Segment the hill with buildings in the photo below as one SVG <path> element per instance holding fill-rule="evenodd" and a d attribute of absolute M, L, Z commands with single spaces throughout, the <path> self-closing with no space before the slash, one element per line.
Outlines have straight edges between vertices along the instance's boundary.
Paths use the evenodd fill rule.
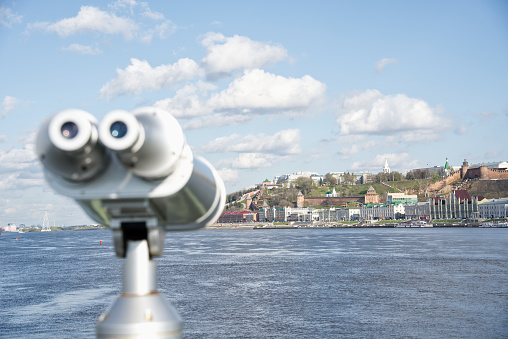
<path fill-rule="evenodd" d="M 233 193 L 228 195 L 226 209 L 233 210 L 240 210 L 244 208 L 255 210 L 263 206 L 271 206 L 288 207 L 297 206 L 298 195 L 306 206 L 321 207 L 327 207 L 384 203 L 388 202 L 387 194 L 409 195 L 412 201 L 424 202 L 433 197 L 444 198 L 450 196 L 452 191 L 466 191 L 471 196 L 480 196 L 490 199 L 508 197 L 508 162 L 486 163 L 471 165 L 465 160 L 461 166 L 450 166 L 447 160 L 444 166 L 436 166 L 432 168 L 414 169 L 405 174 L 391 171 L 386 160 L 383 171 L 375 175 L 367 172 L 350 173 L 340 172 L 330 172 L 324 175 L 313 172 L 298 172 L 276 176 L 272 182 L 267 179 L 252 189 Z"/>

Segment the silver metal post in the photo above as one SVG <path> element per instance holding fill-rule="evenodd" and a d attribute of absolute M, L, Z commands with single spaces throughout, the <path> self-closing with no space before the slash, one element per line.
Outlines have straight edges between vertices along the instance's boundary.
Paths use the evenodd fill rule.
<path fill-rule="evenodd" d="M 150 259 L 148 244 L 147 240 L 128 240 L 127 245 L 126 259 L 123 265 L 122 284 L 122 292 L 107 311 L 100 317 L 96 329 L 96 338 L 182 338 L 182 332 L 181 319 L 173 307 L 156 289 L 156 263 Z"/>

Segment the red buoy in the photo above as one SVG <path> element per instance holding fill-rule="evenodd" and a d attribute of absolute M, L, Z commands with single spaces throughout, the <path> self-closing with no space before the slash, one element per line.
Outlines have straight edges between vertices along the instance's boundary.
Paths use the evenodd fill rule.
<path fill-rule="evenodd" d="M 100 244 L 102 244 L 102 240 L 101 239 Z"/>

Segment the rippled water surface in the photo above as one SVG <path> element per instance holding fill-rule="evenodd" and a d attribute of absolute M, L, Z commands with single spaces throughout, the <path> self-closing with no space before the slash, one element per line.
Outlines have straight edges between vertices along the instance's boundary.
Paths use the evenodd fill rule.
<path fill-rule="evenodd" d="M 284 230 L 207 230 L 167 234 L 164 256 L 158 259 L 159 289 L 178 311 L 184 322 L 185 338 L 334 338 L 347 337 L 370 338 L 508 338 L 508 229 L 306 229 Z M 81 231 L 14 234 L 4 233 L 0 236 L 0 338 L 70 338 L 93 337 L 97 319 L 121 290 L 121 260 L 114 257 L 111 231 Z"/>

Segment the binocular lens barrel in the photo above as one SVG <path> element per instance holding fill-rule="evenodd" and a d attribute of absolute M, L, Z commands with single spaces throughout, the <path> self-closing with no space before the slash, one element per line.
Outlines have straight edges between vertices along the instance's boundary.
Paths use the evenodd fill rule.
<path fill-rule="evenodd" d="M 73 122 L 67 122 L 62 125 L 61 132 L 64 137 L 68 139 L 70 139 L 74 138 L 78 134 L 79 130 L 78 126 Z"/>
<path fill-rule="evenodd" d="M 77 182 L 89 180 L 94 177 L 105 168 L 108 161 L 106 150 L 99 141 L 97 127 L 98 123 L 95 117 L 84 111 L 76 109 L 69 109 L 60 112 L 45 121 L 37 136 L 36 151 L 44 166 L 52 172 L 68 180 Z"/>
<path fill-rule="evenodd" d="M 116 110 L 105 115 L 99 126 L 99 138 L 106 147 L 115 152 L 117 157 L 122 164 L 137 176 L 150 180 L 163 178 L 170 175 L 179 162 L 185 145 L 185 140 L 182 129 L 176 119 L 170 113 L 151 107 L 144 107 L 131 112 Z"/>
<path fill-rule="evenodd" d="M 122 138 L 126 135 L 128 130 L 127 126 L 124 122 L 120 121 L 116 121 L 111 125 L 110 130 L 111 135 L 115 138 Z"/>

